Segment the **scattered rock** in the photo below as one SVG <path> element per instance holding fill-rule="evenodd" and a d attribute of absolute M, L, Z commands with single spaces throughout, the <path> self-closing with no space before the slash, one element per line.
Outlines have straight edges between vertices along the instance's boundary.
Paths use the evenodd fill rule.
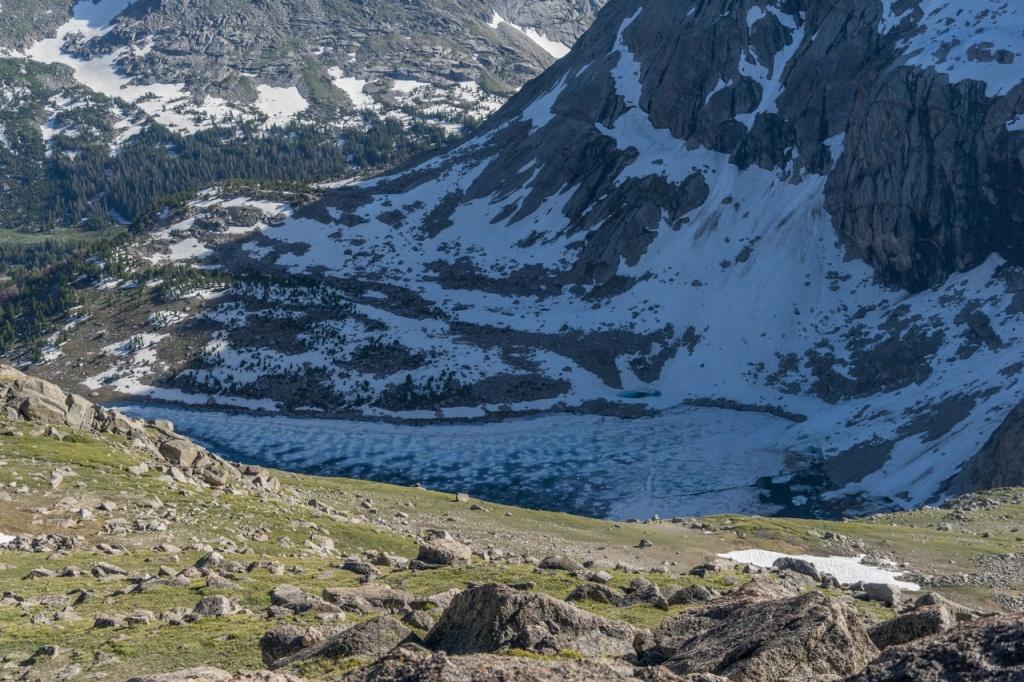
<path fill-rule="evenodd" d="M 228 597 L 221 595 L 206 596 L 202 598 L 193 609 L 193 614 L 202 617 L 218 617 L 232 615 L 240 611 L 236 603 Z"/>
<path fill-rule="evenodd" d="M 130 678 L 128 682 L 232 682 L 233 676 L 225 671 L 211 667 L 200 667 L 168 673 L 142 676 Z"/>
<path fill-rule="evenodd" d="M 682 682 L 685 678 L 681 678 L 661 668 L 638 669 L 626 663 L 609 660 L 574 660 L 568 659 L 550 660 L 482 654 L 462 656 L 449 656 L 442 652 L 433 653 L 418 647 L 403 646 L 377 662 L 353 672 L 344 679 L 348 682 L 635 682 L 639 679 L 655 682 Z M 701 679 L 693 678 L 687 682 L 728 682 L 721 678 L 708 677 Z"/>

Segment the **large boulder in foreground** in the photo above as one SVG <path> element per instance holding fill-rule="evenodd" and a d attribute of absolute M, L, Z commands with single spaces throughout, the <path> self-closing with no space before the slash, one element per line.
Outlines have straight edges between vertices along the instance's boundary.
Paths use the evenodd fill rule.
<path fill-rule="evenodd" d="M 417 560 L 428 566 L 460 566 L 469 565 L 472 560 L 472 551 L 470 547 L 456 540 L 446 531 L 428 530 L 424 539 L 420 544 Z"/>
<path fill-rule="evenodd" d="M 291 655 L 272 660 L 271 667 L 275 669 L 284 668 L 299 662 L 314 659 L 327 659 L 335 661 L 356 656 L 361 656 L 374 658 L 382 656 L 409 639 L 412 634 L 411 630 L 389 616 L 380 616 L 355 625 L 339 634 L 329 637 L 321 642 Z"/>
<path fill-rule="evenodd" d="M 850 682 L 946 682 L 952 680 L 963 682 L 999 680 L 1024 680 L 1024 616 L 997 616 L 961 625 L 942 634 L 907 645 L 888 649 L 862 673 L 852 678 Z"/>
<path fill-rule="evenodd" d="M 750 594 L 722 601 L 666 619 L 653 633 L 653 644 L 639 652 L 646 663 L 662 663 L 678 674 L 713 673 L 734 679 L 767 682 L 778 680 L 804 680 L 816 682 L 841 679 L 858 672 L 877 656 L 878 651 L 852 608 L 838 600 L 816 592 L 782 599 L 761 599 Z"/>
<path fill-rule="evenodd" d="M 891 646 L 902 645 L 929 636 L 934 635 L 947 631 L 956 625 L 955 618 L 944 605 L 938 604 L 919 608 L 878 624 L 870 630 L 871 639 L 879 649 L 885 649 Z"/>
<path fill-rule="evenodd" d="M 433 653 L 413 647 L 404 647 L 371 665 L 360 669 L 343 678 L 346 682 L 612 682 L 646 680 L 650 682 L 725 682 L 725 678 L 688 679 L 678 676 L 663 668 L 638 669 L 624 662 L 562 659 L 549 660 L 481 654 L 465 656 L 449 656 L 441 652 Z"/>
<path fill-rule="evenodd" d="M 633 653 L 634 629 L 629 625 L 596 616 L 563 601 L 541 594 L 519 591 L 503 585 L 489 584 L 468 589 L 457 595 L 427 636 L 426 646 L 452 654 L 492 653 L 507 648 L 521 649 L 544 653 L 554 653 L 565 650 L 573 650 L 588 656 L 623 656 Z"/>

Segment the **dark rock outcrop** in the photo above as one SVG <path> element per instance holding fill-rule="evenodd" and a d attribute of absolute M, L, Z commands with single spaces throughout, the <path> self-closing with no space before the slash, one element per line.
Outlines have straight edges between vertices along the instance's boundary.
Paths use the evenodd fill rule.
<path fill-rule="evenodd" d="M 314 645 L 273 661 L 270 666 L 275 669 L 288 667 L 302 661 L 317 659 L 338 660 L 357 656 L 378 657 L 410 639 L 413 634 L 411 630 L 389 616 L 379 616 L 357 624 L 338 634 L 328 637 Z"/>
<path fill-rule="evenodd" d="M 901 645 L 929 636 L 939 634 L 955 626 L 956 621 L 952 614 L 942 605 L 935 605 L 922 607 L 874 626 L 869 632 L 871 639 L 878 648 L 883 650 L 889 647 Z"/>
<path fill-rule="evenodd" d="M 457 595 L 425 638 L 425 643 L 430 648 L 452 654 L 493 653 L 508 647 L 544 653 L 572 650 L 588 656 L 624 656 L 633 652 L 634 629 L 626 624 L 598 617 L 560 600 L 545 595 L 520 591 L 501 585 L 490 584 L 469 589 Z"/>
<path fill-rule="evenodd" d="M 1024 621 L 1018 616 L 999 616 L 960 626 L 945 633 L 904 646 L 888 649 L 860 674 L 851 678 L 849 682 L 946 682 L 952 680 L 963 682 L 1024 679 Z"/>
<path fill-rule="evenodd" d="M 954 476 L 946 484 L 944 493 L 954 496 L 976 491 L 1020 484 L 1024 479 L 1024 457 L 1020 457 L 1024 449 L 1024 403 L 1021 403 L 1010 413 L 977 454 Z"/>
<path fill-rule="evenodd" d="M 797 597 L 761 601 L 749 597 L 732 598 L 666 619 L 653 633 L 653 644 L 640 651 L 642 660 L 652 663 L 661 663 L 679 674 L 704 672 L 722 675 L 734 679 L 761 680 L 820 680 L 839 679 L 859 671 L 877 655 L 877 650 L 852 607 L 820 593 L 812 592 Z"/>

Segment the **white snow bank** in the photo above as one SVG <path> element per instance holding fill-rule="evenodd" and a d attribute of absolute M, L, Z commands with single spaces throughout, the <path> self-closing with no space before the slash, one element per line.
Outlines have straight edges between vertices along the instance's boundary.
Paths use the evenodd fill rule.
<path fill-rule="evenodd" d="M 332 67 L 327 71 L 333 85 L 344 92 L 357 109 L 364 109 L 373 108 L 375 101 L 371 96 L 364 93 L 363 89 L 368 83 L 368 81 L 344 75 L 340 68 L 336 67 Z"/>
<path fill-rule="evenodd" d="M 535 44 L 554 58 L 559 59 L 563 57 L 569 53 L 570 48 L 560 42 L 548 38 L 535 29 L 530 27 L 523 27 L 506 20 L 495 11 L 488 25 L 493 29 L 497 29 L 503 24 L 507 25 L 523 34 Z"/>
<path fill-rule="evenodd" d="M 295 86 L 285 87 L 278 87 L 262 84 L 257 87 L 258 97 L 255 105 L 268 119 L 267 124 L 271 126 L 276 125 L 285 125 L 296 116 L 307 109 L 309 104 L 301 95 Z"/>
<path fill-rule="evenodd" d="M 8 544 L 14 541 L 16 537 L 12 535 L 7 535 L 0 532 L 0 547 L 6 546 Z"/>
<path fill-rule="evenodd" d="M 771 568 L 777 559 L 787 557 L 799 559 L 809 562 L 820 572 L 832 574 L 840 583 L 849 584 L 859 582 L 893 584 L 904 590 L 917 591 L 921 587 L 916 583 L 896 580 L 903 573 L 863 564 L 864 555 L 853 557 L 832 556 L 822 557 L 807 555 L 791 555 L 759 549 L 748 549 L 717 555 L 739 563 L 754 565 L 765 568 Z"/>

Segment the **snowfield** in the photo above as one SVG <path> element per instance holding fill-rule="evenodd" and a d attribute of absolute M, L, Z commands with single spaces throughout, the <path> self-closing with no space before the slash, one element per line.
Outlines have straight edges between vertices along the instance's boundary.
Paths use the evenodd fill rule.
<path fill-rule="evenodd" d="M 207 96 L 197 108 L 191 102 L 191 97 L 182 84 L 159 84 L 139 85 L 119 73 L 117 62 L 129 50 L 143 53 L 148 47 L 144 39 L 129 48 L 122 48 L 104 55 L 86 59 L 64 51 L 65 43 L 80 36 L 83 43 L 101 38 L 111 30 L 111 22 L 136 0 L 101 0 L 97 2 L 80 1 L 74 5 L 72 18 L 58 29 L 56 36 L 39 41 L 30 47 L 23 56 L 40 63 L 59 63 L 70 67 L 77 81 L 93 90 L 112 98 L 121 98 L 136 104 L 156 120 L 172 129 L 188 133 L 207 127 L 233 115 L 241 116 L 242 112 L 232 107 L 223 99 Z"/>
<path fill-rule="evenodd" d="M 845 557 L 839 556 L 821 557 L 809 555 L 792 555 L 760 549 L 750 549 L 721 554 L 719 556 L 739 563 L 757 566 L 764 568 L 771 568 L 776 560 L 787 557 L 799 559 L 809 562 L 821 573 L 829 573 L 843 584 L 851 584 L 859 582 L 892 584 L 903 590 L 918 591 L 921 587 L 916 583 L 898 580 L 900 572 L 865 564 L 863 555 L 855 557 Z"/>

